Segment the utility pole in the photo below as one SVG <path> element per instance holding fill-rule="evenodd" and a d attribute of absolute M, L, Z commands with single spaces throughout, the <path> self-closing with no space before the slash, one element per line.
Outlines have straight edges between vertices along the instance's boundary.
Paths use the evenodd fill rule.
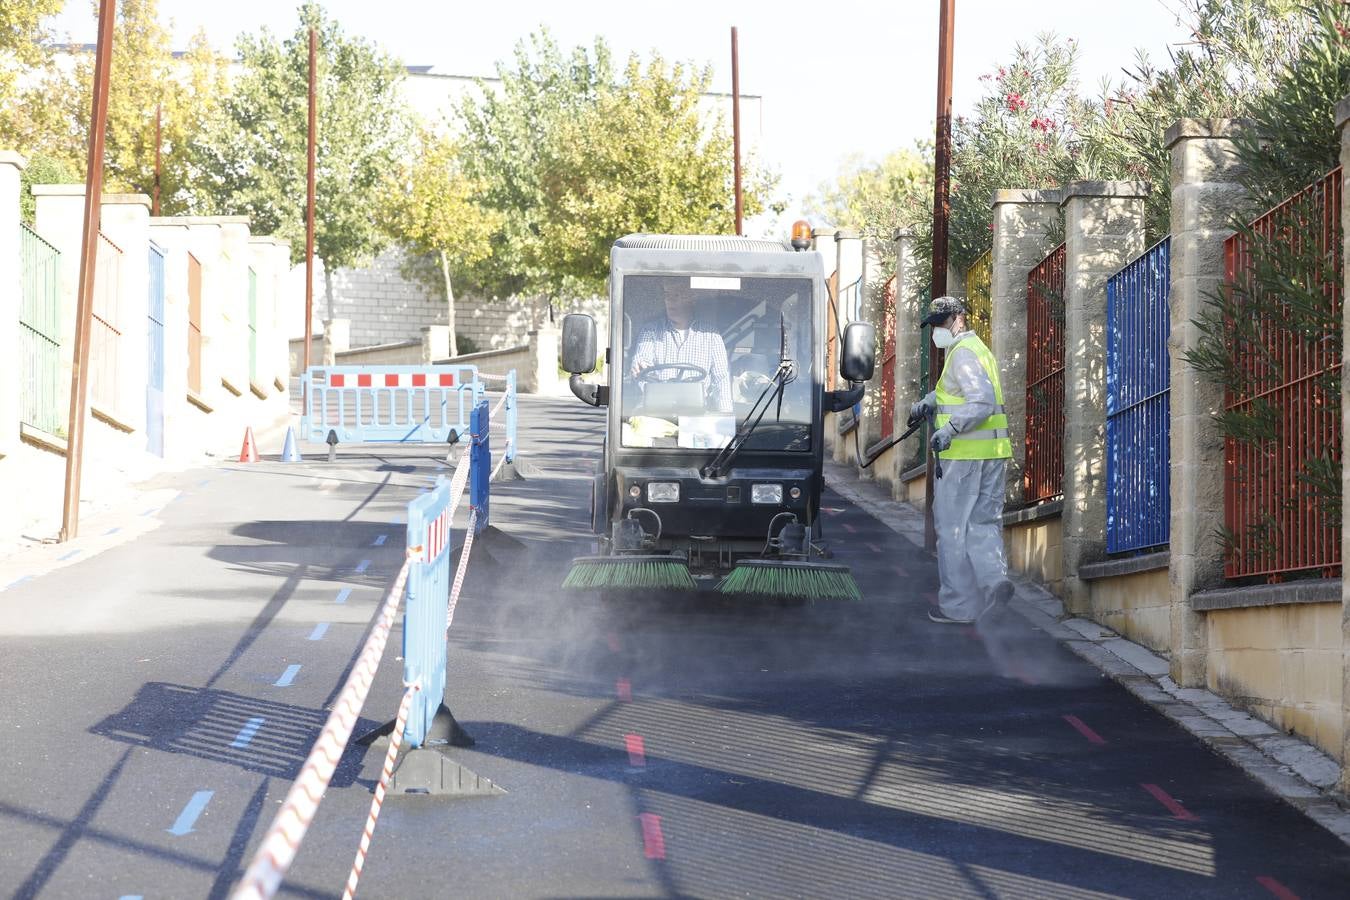
<path fill-rule="evenodd" d="M 950 211 L 949 182 L 950 178 L 954 12 L 955 0 L 939 0 L 940 10 L 935 147 L 934 225 L 933 229 L 931 299 L 947 294 L 948 240 L 948 223 Z M 933 516 L 935 477 L 934 455 L 930 449 L 926 462 L 925 547 L 931 552 L 936 549 L 936 534 Z M 930 389 L 935 389 L 939 373 L 939 352 L 933 347 L 929 354 L 928 382 Z"/>
<path fill-rule="evenodd" d="M 101 213 L 101 195 L 109 78 L 114 30 L 116 0 L 100 0 L 98 30 L 92 91 L 92 108 L 87 161 L 81 259 L 79 273 L 70 402 L 62 526 L 59 538 L 63 543 L 77 536 L 82 468 L 82 458 L 87 390 L 94 280 Z"/>
<path fill-rule="evenodd" d="M 743 205 L 739 100 L 740 95 L 739 84 L 738 45 L 737 27 L 731 26 L 731 51 L 732 73 L 734 177 L 735 234 L 739 236 L 743 234 Z"/>
<path fill-rule="evenodd" d="M 160 207 L 161 171 L 162 161 L 161 157 L 162 137 L 162 103 L 157 103 L 155 123 L 155 160 L 152 209 L 152 216 L 158 217 L 161 213 Z"/>
<path fill-rule="evenodd" d="M 311 363 L 315 222 L 316 114 L 316 75 L 317 41 L 316 29 L 311 25 L 309 32 L 309 54 L 307 162 L 306 243 L 305 319 L 304 368 L 308 370 Z"/>

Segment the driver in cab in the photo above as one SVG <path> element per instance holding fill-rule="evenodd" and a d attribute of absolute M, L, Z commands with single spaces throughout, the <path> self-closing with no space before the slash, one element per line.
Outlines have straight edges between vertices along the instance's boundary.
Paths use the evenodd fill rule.
<path fill-rule="evenodd" d="M 640 381 L 665 382 L 703 382 L 705 408 L 710 412 L 731 413 L 732 405 L 727 351 L 721 335 L 695 319 L 695 298 L 693 290 L 688 285 L 667 283 L 663 286 L 664 316 L 644 324 L 637 338 L 632 358 L 631 375 Z"/>

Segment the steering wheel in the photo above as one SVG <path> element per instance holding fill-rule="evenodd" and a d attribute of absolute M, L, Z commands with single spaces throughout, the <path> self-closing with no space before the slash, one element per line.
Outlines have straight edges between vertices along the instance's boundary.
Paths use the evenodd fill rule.
<path fill-rule="evenodd" d="M 666 363 L 662 364 L 655 364 L 640 371 L 636 377 L 637 382 L 645 384 L 657 381 L 651 377 L 653 373 L 664 370 L 675 370 L 678 374 L 672 379 L 660 383 L 694 383 L 708 379 L 708 371 L 702 367 L 696 365 L 684 363 Z"/>

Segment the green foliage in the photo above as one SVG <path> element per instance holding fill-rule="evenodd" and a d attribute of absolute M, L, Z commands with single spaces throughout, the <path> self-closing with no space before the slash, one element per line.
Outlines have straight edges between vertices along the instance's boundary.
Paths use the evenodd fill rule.
<path fill-rule="evenodd" d="M 612 241 L 630 232 L 727 233 L 733 229 L 732 142 L 721 119 L 709 124 L 699 109 L 711 73 L 666 63 L 657 55 L 644 63 L 635 55 L 619 70 L 603 40 L 564 54 L 546 31 L 518 44 L 512 63 L 499 63 L 500 89 L 467 99 L 460 111 L 466 133 L 466 173 L 487 185 L 480 200 L 503 217 L 492 238 L 493 253 L 476 268 L 475 279 L 497 293 L 593 294 L 602 290 Z M 745 167 L 745 210 L 747 217 L 761 210 L 773 182 L 752 164 Z"/>
<path fill-rule="evenodd" d="M 249 215 L 254 231 L 290 240 L 293 261 L 304 256 L 309 25 L 318 29 L 316 219 L 316 253 L 325 261 L 325 273 L 365 262 L 385 246 L 388 234 L 376 223 L 388 172 L 395 170 L 408 141 L 409 126 L 397 88 L 404 70 L 376 45 L 348 35 L 313 2 L 300 8 L 300 21 L 293 35 L 280 41 L 266 30 L 239 38 L 240 73 L 219 117 L 202 143 L 198 163 L 200 178 L 195 207 L 204 213 Z"/>
<path fill-rule="evenodd" d="M 20 206 L 21 220 L 30 227 L 34 225 L 36 201 L 29 191 L 34 184 L 56 184 L 72 182 L 76 177 L 63 161 L 57 158 L 38 152 L 27 159 L 27 164 L 20 176 Z"/>
<path fill-rule="evenodd" d="M 46 19 L 60 12 L 65 0 L 5 0 L 0 5 L 0 137 L 6 134 L 6 120 L 19 111 L 13 108 L 13 102 L 18 95 L 19 78 L 33 69 L 50 64 L 49 33 L 46 28 Z"/>
<path fill-rule="evenodd" d="M 915 229 L 931 218 L 933 190 L 933 162 L 931 145 L 921 144 L 914 149 L 894 151 L 877 163 L 867 163 L 859 156 L 851 156 L 843 164 L 835 181 L 821 184 L 817 191 L 804 199 L 804 209 L 808 216 L 824 225 L 855 230 L 882 248 L 883 265 L 893 265 L 892 236 L 897 229 Z"/>

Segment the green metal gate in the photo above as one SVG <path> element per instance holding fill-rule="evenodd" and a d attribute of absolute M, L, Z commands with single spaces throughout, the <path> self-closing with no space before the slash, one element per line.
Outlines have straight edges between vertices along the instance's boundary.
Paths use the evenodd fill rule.
<path fill-rule="evenodd" d="M 23 423 L 51 434 L 63 435 L 65 419 L 59 394 L 60 352 L 60 252 L 22 223 L 20 245 L 21 273 L 19 371 L 21 394 L 20 418 Z"/>

